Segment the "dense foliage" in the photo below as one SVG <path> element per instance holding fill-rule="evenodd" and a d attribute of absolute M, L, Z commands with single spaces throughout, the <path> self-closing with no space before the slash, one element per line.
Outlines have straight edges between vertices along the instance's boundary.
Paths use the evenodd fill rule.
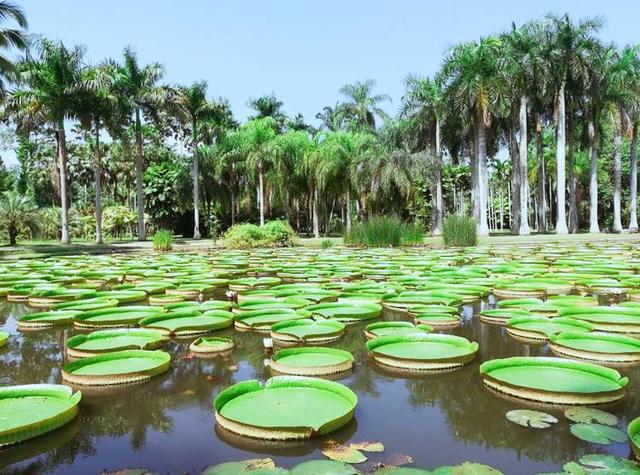
<path fill-rule="evenodd" d="M 444 220 L 443 227 L 443 238 L 445 246 L 463 247 L 476 245 L 478 241 L 477 227 L 475 221 L 469 217 L 458 215 L 450 215 Z"/>
<path fill-rule="evenodd" d="M 259 226 L 249 223 L 236 224 L 228 229 L 222 238 L 222 242 L 225 247 L 235 249 L 248 249 L 260 247 L 289 247 L 296 243 L 296 234 L 292 227 L 285 221 L 276 220 L 267 222 L 264 226 Z"/>
<path fill-rule="evenodd" d="M 159 229 L 153 234 L 152 242 L 154 250 L 159 251 L 168 251 L 172 250 L 173 246 L 173 235 L 171 231 L 164 229 Z"/>
<path fill-rule="evenodd" d="M 345 244 L 352 246 L 379 247 L 393 247 L 419 245 L 423 243 L 424 231 L 419 225 L 403 223 L 400 218 L 389 216 L 379 216 L 355 225 L 345 234 L 344 239 Z"/>

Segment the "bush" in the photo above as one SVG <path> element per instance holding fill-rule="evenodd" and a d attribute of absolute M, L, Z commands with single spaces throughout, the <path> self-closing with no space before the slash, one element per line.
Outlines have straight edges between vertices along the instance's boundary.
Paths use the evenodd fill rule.
<path fill-rule="evenodd" d="M 247 249 L 261 247 L 286 247 L 294 245 L 297 237 L 296 233 L 286 221 L 275 220 L 267 222 L 263 227 L 248 223 L 238 224 L 233 226 L 227 230 L 222 239 L 223 245 L 228 248 L 239 249 Z"/>
<path fill-rule="evenodd" d="M 473 246 L 477 245 L 478 240 L 476 222 L 471 218 L 466 216 L 456 215 L 451 215 L 444 220 L 443 227 L 443 233 L 444 245 L 449 246 L 460 247 Z"/>
<path fill-rule="evenodd" d="M 402 222 L 399 218 L 395 217 L 380 216 L 371 219 L 365 222 L 354 225 L 351 231 L 345 234 L 344 239 L 345 244 L 353 246 L 380 247 L 396 247 L 406 245 L 413 245 L 422 244 L 423 240 L 423 231 L 421 227 L 417 225 L 409 225 Z"/>
<path fill-rule="evenodd" d="M 334 241 L 330 239 L 323 239 L 320 244 L 322 249 L 326 249 L 331 248 L 334 246 Z"/>
<path fill-rule="evenodd" d="M 168 251 L 172 250 L 173 240 L 173 235 L 171 231 L 164 229 L 159 229 L 153 236 L 152 241 L 154 250 L 159 251 Z"/>

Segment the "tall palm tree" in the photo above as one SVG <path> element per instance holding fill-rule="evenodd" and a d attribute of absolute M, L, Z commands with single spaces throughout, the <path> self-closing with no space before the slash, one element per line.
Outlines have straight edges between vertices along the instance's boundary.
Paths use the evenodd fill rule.
<path fill-rule="evenodd" d="M 321 121 L 321 128 L 331 131 L 336 131 L 344 128 L 344 126 L 346 111 L 343 104 L 337 103 L 334 107 L 328 106 L 323 107 L 321 112 L 317 113 L 315 117 Z"/>
<path fill-rule="evenodd" d="M 444 84 L 445 96 L 451 97 L 456 113 L 473 121 L 473 135 L 474 155 L 472 161 L 472 169 L 474 216 L 478 225 L 478 235 L 488 235 L 487 208 L 488 184 L 487 165 L 487 130 L 490 126 L 493 117 L 503 112 L 507 98 L 507 82 L 501 71 L 499 60 L 502 43 L 498 37 L 486 37 L 478 41 L 464 43 L 450 48 L 441 71 Z"/>
<path fill-rule="evenodd" d="M 0 3 L 0 22 L 3 23 L 10 19 L 17 24 L 19 28 L 14 28 L 0 27 L 0 50 L 4 50 L 14 48 L 23 51 L 28 49 L 28 38 L 25 31 L 28 27 L 26 16 L 20 7 L 13 3 L 8 1 L 2 0 Z M 14 63 L 5 55 L 0 52 L 0 98 L 6 97 L 6 84 L 9 82 L 15 82 L 18 71 Z"/>
<path fill-rule="evenodd" d="M 158 85 L 164 74 L 164 67 L 158 63 L 152 63 L 145 66 L 140 65 L 136 54 L 131 48 L 125 48 L 123 55 L 123 62 L 121 66 L 121 78 L 119 84 L 121 93 L 128 103 L 128 107 L 133 121 L 135 133 L 135 166 L 136 200 L 138 219 L 138 227 L 137 231 L 138 239 L 143 241 L 146 237 L 143 175 L 144 169 L 143 140 L 143 128 L 142 120 L 144 115 L 147 119 L 153 118 L 166 98 L 168 90 Z"/>
<path fill-rule="evenodd" d="M 27 125 L 49 124 L 53 129 L 57 140 L 58 162 L 58 171 L 60 180 L 61 220 L 61 242 L 67 245 L 70 241 L 68 217 L 67 146 L 65 120 L 77 117 L 78 113 L 79 98 L 84 90 L 82 58 L 85 50 L 79 46 L 69 49 L 61 43 L 47 40 L 41 40 L 38 47 L 39 53 L 38 57 L 28 58 L 19 64 L 20 78 L 20 87 L 11 93 L 6 102 L 7 111 L 17 117 L 18 124 Z"/>
<path fill-rule="evenodd" d="M 270 95 L 264 95 L 257 98 L 251 99 L 248 101 L 247 105 L 256 112 L 254 115 L 249 117 L 249 120 L 270 117 L 274 119 L 276 123 L 278 131 L 281 131 L 284 127 L 287 118 L 283 110 L 283 102 L 277 99 L 274 93 Z"/>
<path fill-rule="evenodd" d="M 432 188 L 432 193 L 434 204 L 432 233 L 439 236 L 442 232 L 443 211 L 442 170 L 441 125 L 444 112 L 442 92 L 439 82 L 428 78 L 409 76 L 405 82 L 406 92 L 403 98 L 403 103 L 400 115 L 408 120 L 417 140 L 419 149 L 424 149 L 428 146 L 432 147 L 435 164 L 435 178 Z"/>
<path fill-rule="evenodd" d="M 363 82 L 356 81 L 355 83 L 345 85 L 340 89 L 340 93 L 347 99 L 342 105 L 346 116 L 356 129 L 361 130 L 368 128 L 372 129 L 376 127 L 376 117 L 384 120 L 388 118 L 387 114 L 380 106 L 381 103 L 392 100 L 388 94 L 373 94 L 373 90 L 376 84 L 375 80 L 369 79 Z"/>

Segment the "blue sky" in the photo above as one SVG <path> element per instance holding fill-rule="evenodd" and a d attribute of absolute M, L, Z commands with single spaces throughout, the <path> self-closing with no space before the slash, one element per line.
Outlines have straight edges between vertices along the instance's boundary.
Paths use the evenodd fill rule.
<path fill-rule="evenodd" d="M 607 21 L 602 38 L 621 44 L 640 42 L 636 21 L 640 16 L 640 2 L 615 0 L 549 1 L 496 1 L 360 0 L 236 0 L 218 1 L 196 0 L 32 0 L 20 2 L 27 14 L 32 32 L 86 47 L 89 61 L 97 62 L 106 57 L 119 57 L 125 45 L 133 46 L 143 62 L 157 61 L 165 65 L 167 83 L 187 83 L 202 79 L 208 80 L 211 96 L 227 96 L 237 117 L 244 120 L 249 112 L 246 106 L 248 98 L 274 92 L 283 103 L 288 114 L 302 113 L 307 121 L 316 123 L 314 116 L 325 105 L 334 105 L 340 98 L 338 91 L 344 83 L 373 78 L 378 82 L 377 91 L 390 94 L 394 101 L 385 107 L 391 114 L 397 111 L 403 91 L 403 81 L 409 73 L 431 74 L 438 69 L 447 48 L 457 42 L 508 29 L 513 20 L 518 24 L 551 11 L 559 13 L 569 12 L 573 17 L 603 15 Z"/>

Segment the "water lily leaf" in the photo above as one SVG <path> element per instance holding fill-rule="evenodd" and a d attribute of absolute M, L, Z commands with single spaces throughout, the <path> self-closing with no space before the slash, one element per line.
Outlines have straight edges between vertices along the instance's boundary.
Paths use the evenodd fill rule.
<path fill-rule="evenodd" d="M 208 467 L 202 472 L 202 475 L 231 475 L 247 473 L 251 473 L 254 475 L 277 475 L 289 473 L 289 470 L 277 468 L 273 460 L 269 458 L 264 458 L 262 459 L 251 459 L 240 461 L 224 463 Z"/>
<path fill-rule="evenodd" d="M 588 473 L 601 475 L 614 473 L 622 475 L 631 474 L 636 474 L 640 473 L 640 464 L 634 461 L 620 457 L 603 454 L 589 454 L 580 458 L 579 461 L 586 469 Z"/>
<path fill-rule="evenodd" d="M 577 423 L 571 425 L 570 430 L 573 435 L 582 440 L 597 444 L 609 445 L 615 442 L 622 443 L 627 440 L 627 435 L 619 429 L 601 424 L 593 424 Z"/>
<path fill-rule="evenodd" d="M 380 452 L 384 451 L 384 446 L 381 442 L 367 441 L 352 443 L 349 446 L 355 449 L 360 450 L 367 452 Z"/>
<path fill-rule="evenodd" d="M 582 423 L 598 423 L 611 426 L 615 426 L 618 422 L 618 418 L 615 415 L 602 410 L 585 407 L 573 407 L 565 410 L 565 416 L 573 422 Z"/>
<path fill-rule="evenodd" d="M 576 462 L 569 462 L 563 465 L 563 469 L 564 471 L 562 475 L 566 474 L 573 475 L 587 475 L 587 473 L 585 469 L 580 465 Z"/>
<path fill-rule="evenodd" d="M 427 470 L 415 468 L 401 467 L 386 467 L 374 471 L 375 475 L 433 475 L 433 472 Z"/>
<path fill-rule="evenodd" d="M 345 463 L 333 460 L 315 460 L 302 463 L 293 467 L 290 471 L 290 475 L 306 475 L 310 474 L 323 475 L 359 475 L 360 473 L 357 469 Z"/>
<path fill-rule="evenodd" d="M 434 475 L 504 475 L 500 471 L 490 466 L 483 464 L 472 462 L 464 462 L 463 464 L 454 466 L 444 466 L 437 468 L 431 472 Z"/>
<path fill-rule="evenodd" d="M 126 468 L 124 469 L 120 469 L 113 471 L 103 471 L 101 475 L 158 475 L 158 472 L 149 469 L 143 468 Z"/>
<path fill-rule="evenodd" d="M 385 466 L 398 466 L 410 464 L 414 462 L 414 460 L 411 456 L 399 453 L 394 453 L 389 455 L 385 458 L 383 462 Z"/>
<path fill-rule="evenodd" d="M 339 444 L 331 444 L 321 451 L 327 458 L 345 463 L 354 464 L 362 463 L 367 461 L 367 457 L 360 451 L 350 446 L 346 446 Z"/>
<path fill-rule="evenodd" d="M 508 420 L 524 427 L 539 428 L 548 428 L 552 424 L 558 422 L 558 419 L 551 415 L 543 412 L 531 410 L 513 410 L 506 413 L 506 417 Z"/>

